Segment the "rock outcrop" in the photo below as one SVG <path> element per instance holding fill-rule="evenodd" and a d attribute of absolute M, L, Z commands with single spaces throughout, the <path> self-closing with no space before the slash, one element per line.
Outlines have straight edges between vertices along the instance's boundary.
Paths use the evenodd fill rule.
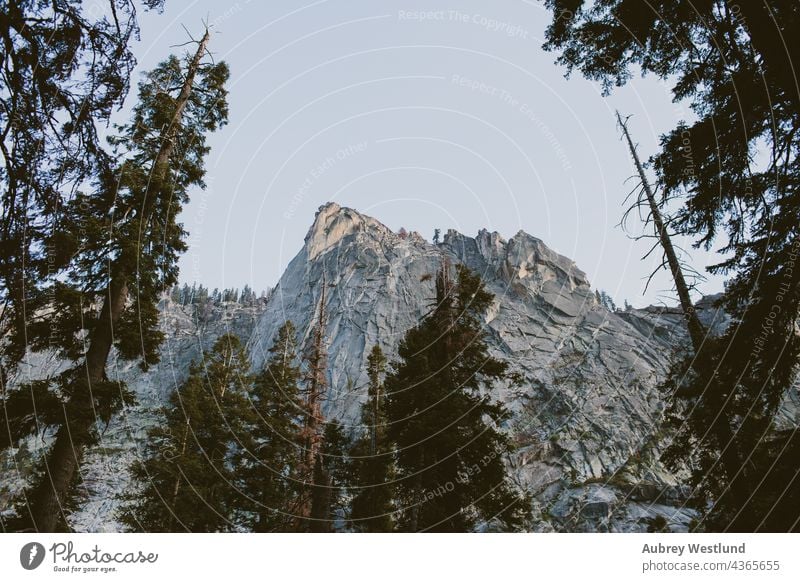
<path fill-rule="evenodd" d="M 509 468 L 517 481 L 534 495 L 541 529 L 601 529 L 644 530 L 655 515 L 661 515 L 677 530 L 685 529 L 693 513 L 680 507 L 681 492 L 676 479 L 658 464 L 654 447 L 663 404 L 656 385 L 665 372 L 671 350 L 686 339 L 679 311 L 655 308 L 616 313 L 601 307 L 584 273 L 570 260 L 552 251 L 540 240 L 521 231 L 507 241 L 498 234 L 482 230 L 474 238 L 450 230 L 436 246 L 415 235 L 401 236 L 373 219 L 332 203 L 321 207 L 298 255 L 292 260 L 275 289 L 249 343 L 256 365 L 260 365 L 276 331 L 286 319 L 295 322 L 301 343 L 307 342 L 315 323 L 323 283 L 327 285 L 326 304 L 331 387 L 324 406 L 326 414 L 351 426 L 358 423 L 359 403 L 366 398 L 366 357 L 375 343 L 392 356 L 401 337 L 425 315 L 434 296 L 433 276 L 443 261 L 462 263 L 482 276 L 496 300 L 485 317 L 493 354 L 507 361 L 522 380 L 518 385 L 495 385 L 493 394 L 513 412 L 513 420 L 508 427 L 519 449 Z M 584 496 L 590 505 L 599 494 L 608 497 L 609 515 L 581 510 Z"/>

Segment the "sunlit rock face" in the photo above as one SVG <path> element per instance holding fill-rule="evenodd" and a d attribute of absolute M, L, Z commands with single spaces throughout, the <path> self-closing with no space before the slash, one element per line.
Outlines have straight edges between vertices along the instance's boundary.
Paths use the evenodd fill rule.
<path fill-rule="evenodd" d="M 495 298 L 484 319 L 492 354 L 506 361 L 521 380 L 515 384 L 501 383 L 488 387 L 493 397 L 503 402 L 513 415 L 505 426 L 517 449 L 507 468 L 512 479 L 532 495 L 535 519 L 531 529 L 542 531 L 644 531 L 656 516 L 663 516 L 673 530 L 685 530 L 694 514 L 683 506 L 684 493 L 678 479 L 658 463 L 663 398 L 657 387 L 673 350 L 687 341 L 679 311 L 656 307 L 611 313 L 599 304 L 585 274 L 569 259 L 552 251 L 541 240 L 521 231 L 508 240 L 482 229 L 474 238 L 451 230 L 434 246 L 417 233 L 397 234 L 375 219 L 331 202 L 320 208 L 301 248 L 267 298 L 254 305 L 222 304 L 204 312 L 163 301 L 162 328 L 165 333 L 161 363 L 144 372 L 135 364 L 109 363 L 110 374 L 127 382 L 139 396 L 139 403 L 104 427 L 100 445 L 89 454 L 83 470 L 83 503 L 70 522 L 78 531 L 113 531 L 120 528 L 113 515 L 120 502 L 119 494 L 129 483 L 128 468 L 142 448 L 148 427 L 159 421 L 158 409 L 188 373 L 189 365 L 223 333 L 233 332 L 246 343 L 256 369 L 261 367 L 277 330 L 288 319 L 296 325 L 300 346 L 307 346 L 319 316 L 324 289 L 330 387 L 324 401 L 324 413 L 351 428 L 358 424 L 360 404 L 367 395 L 366 358 L 373 345 L 378 344 L 392 358 L 403 335 L 431 309 L 435 274 L 444 262 L 461 263 L 480 274 Z M 56 371 L 63 363 L 37 354 L 22 369 L 27 379 Z M 707 303 L 702 313 L 707 325 L 724 326 L 726 320 Z M 22 478 L 6 480 L 17 488 Z"/>
<path fill-rule="evenodd" d="M 686 527 L 693 512 L 676 509 L 681 493 L 674 478 L 659 465 L 654 444 L 663 404 L 657 386 L 673 347 L 686 339 L 678 311 L 654 308 L 614 314 L 599 305 L 585 275 L 571 260 L 552 251 L 541 240 L 521 231 L 508 240 L 482 229 L 474 238 L 450 229 L 437 246 L 415 233 L 400 236 L 372 218 L 332 203 L 320 208 L 302 249 L 287 267 L 257 324 L 249 345 L 256 366 L 261 365 L 277 329 L 288 319 L 295 323 L 301 345 L 307 343 L 318 320 L 324 284 L 330 388 L 324 406 L 327 416 L 353 426 L 358 424 L 359 405 L 367 396 L 366 358 L 375 343 L 392 357 L 402 336 L 429 311 L 434 295 L 434 276 L 443 262 L 462 263 L 481 275 L 496 301 L 484 316 L 492 353 L 508 362 L 523 380 L 519 385 L 497 384 L 491 392 L 514 413 L 507 427 L 519 448 L 509 467 L 515 479 L 534 494 L 539 529 L 643 530 L 655 515 L 663 515 L 678 530 Z M 583 493 L 596 497 L 598 487 L 608 491 L 609 516 L 581 511 Z M 654 495 L 650 506 L 641 491 Z"/>

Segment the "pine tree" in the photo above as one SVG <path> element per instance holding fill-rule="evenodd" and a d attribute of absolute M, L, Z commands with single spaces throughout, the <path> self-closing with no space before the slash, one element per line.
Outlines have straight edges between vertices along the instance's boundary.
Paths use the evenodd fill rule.
<path fill-rule="evenodd" d="M 48 299 L 52 313 L 46 323 L 48 341 L 40 347 L 56 348 L 60 356 L 77 364 L 51 381 L 40 403 L 57 406 L 54 411 L 41 411 L 49 426 L 22 416 L 10 420 L 15 436 L 56 427 L 55 441 L 45 457 L 43 476 L 26 496 L 29 502 L 28 526 L 43 532 L 65 527 L 65 513 L 85 449 L 96 441 L 95 421 L 107 422 L 132 396 L 121 383 L 108 379 L 105 366 L 113 347 L 122 360 L 139 360 L 143 368 L 157 361 L 162 334 L 159 329 L 157 305 L 164 291 L 176 282 L 178 254 L 185 249 L 185 232 L 176 217 L 191 187 L 203 186 L 203 160 L 208 151 L 205 135 L 227 121 L 225 82 L 229 74 L 225 63 L 203 64 L 209 37 L 207 30 L 194 54 L 184 63 L 174 55 L 146 75 L 139 87 L 139 103 L 134 107 L 131 123 L 117 128 L 117 135 L 110 139 L 120 165 L 97 176 L 93 194 L 77 194 L 66 208 L 57 239 L 73 253 Z M 30 391 L 23 390 L 9 397 L 30 401 Z"/>
<path fill-rule="evenodd" d="M 208 322 L 214 310 L 215 304 L 213 297 L 208 294 L 208 290 L 201 285 L 198 288 L 193 301 L 194 309 L 194 316 L 197 322 L 201 326 L 207 322 Z"/>
<path fill-rule="evenodd" d="M 635 73 L 653 74 L 672 82 L 675 101 L 687 100 L 697 119 L 683 121 L 661 138 L 661 151 L 651 159 L 664 195 L 683 202 L 671 222 L 677 233 L 692 237 L 697 247 L 709 248 L 721 233 L 727 236 L 722 262 L 708 270 L 729 276 L 722 304 L 732 321 L 723 336 L 705 341 L 699 353 L 677 363 L 666 386 L 669 401 L 668 424 L 676 433 L 663 459 L 674 469 L 690 471 L 696 504 L 704 513 L 700 528 L 730 531 L 781 531 L 800 527 L 797 505 L 792 506 L 785 476 L 800 469 L 800 458 L 789 453 L 797 450 L 797 431 L 777 434 L 772 427 L 782 401 L 797 379 L 800 344 L 797 322 L 800 311 L 800 269 L 795 267 L 800 246 L 800 150 L 797 146 L 797 129 L 800 125 L 800 94 L 792 65 L 800 60 L 800 45 L 784 42 L 800 24 L 800 5 L 793 0 L 752 1 L 714 0 L 697 3 L 663 0 L 657 7 L 634 0 L 585 1 L 546 0 L 554 15 L 545 48 L 561 51 L 560 62 L 602 83 L 606 91 L 623 84 Z M 782 451 L 776 463 L 767 456 L 771 451 Z M 763 517 L 755 508 L 774 507 Z"/>
<path fill-rule="evenodd" d="M 503 408 L 492 402 L 486 389 L 495 381 L 505 381 L 507 365 L 489 355 L 481 319 L 494 298 L 479 277 L 462 266 L 457 267 L 457 281 L 451 281 L 449 266 L 445 263 L 437 275 L 437 296 L 433 311 L 405 336 L 399 347 L 400 362 L 386 380 L 388 435 L 396 450 L 399 526 L 404 531 L 473 531 L 479 524 L 511 530 L 521 528 L 526 514 L 525 501 L 509 484 L 503 458 L 510 453 L 510 445 L 499 429 L 505 415 Z"/>
<path fill-rule="evenodd" d="M 179 287 L 178 296 L 178 301 L 183 307 L 187 304 L 190 291 L 187 284 L 185 283 Z"/>
<path fill-rule="evenodd" d="M 338 523 L 344 520 L 346 509 L 343 498 L 344 490 L 350 485 L 349 464 L 347 453 L 350 443 L 340 423 L 333 421 L 326 424 L 320 446 L 319 453 L 315 460 L 313 479 L 311 486 L 311 506 L 310 519 L 307 525 L 310 531 L 320 533 L 335 531 Z"/>
<path fill-rule="evenodd" d="M 62 236 L 66 207 L 78 190 L 113 167 L 113 158 L 103 148 L 99 132 L 126 97 L 136 62 L 130 44 L 138 36 L 137 3 L 132 0 L 111 0 L 106 3 L 116 18 L 107 18 L 105 11 L 97 12 L 84 3 L 67 0 L 9 0 L 0 8 L 0 68 L 3 77 L 0 83 L 0 300 L 3 306 L 0 316 L 0 374 L 5 380 L 28 350 L 47 350 L 53 313 L 47 311 L 61 275 L 76 249 L 75 243 Z M 148 0 L 143 4 L 149 9 L 160 9 L 164 0 Z"/>
<path fill-rule="evenodd" d="M 255 295 L 252 289 L 249 285 L 245 285 L 242 290 L 242 292 L 239 300 L 242 305 L 250 306 L 254 304 L 255 300 Z"/>
<path fill-rule="evenodd" d="M 202 360 L 193 364 L 187 379 L 172 395 L 164 411 L 164 424 L 156 426 L 149 432 L 145 447 L 145 459 L 134 465 L 133 476 L 139 490 L 130 495 L 119 519 L 132 531 L 159 532 L 187 531 L 192 532 L 236 531 L 242 527 L 234 522 L 244 497 L 234 488 L 237 478 L 233 460 L 242 456 L 242 449 L 249 435 L 245 421 L 250 413 L 247 395 L 251 381 L 249 374 L 250 363 L 238 339 L 229 333 L 217 339 L 211 350 L 204 353 Z"/>
<path fill-rule="evenodd" d="M 236 464 L 237 479 L 248 501 L 243 510 L 248 528 L 257 532 L 292 531 L 295 525 L 294 516 L 298 513 L 301 489 L 297 474 L 303 404 L 299 392 L 300 370 L 297 364 L 296 332 L 292 323 L 288 321 L 280 328 L 269 353 L 269 358 L 263 370 L 256 376 L 251 397 L 251 412 L 248 422 L 249 445 Z"/>
<path fill-rule="evenodd" d="M 617 310 L 616 305 L 611 296 L 606 292 L 602 290 L 595 291 L 595 296 L 597 300 L 602 306 L 608 310 L 613 312 Z"/>
<path fill-rule="evenodd" d="M 387 361 L 380 347 L 376 344 L 368 355 L 367 370 L 370 381 L 367 400 L 362 407 L 361 415 L 363 434 L 354 443 L 350 453 L 351 463 L 350 473 L 352 480 L 352 499 L 350 503 L 350 520 L 354 530 L 364 532 L 387 532 L 393 530 L 392 509 L 392 483 L 393 463 L 391 450 L 386 435 L 386 423 L 384 379 Z"/>

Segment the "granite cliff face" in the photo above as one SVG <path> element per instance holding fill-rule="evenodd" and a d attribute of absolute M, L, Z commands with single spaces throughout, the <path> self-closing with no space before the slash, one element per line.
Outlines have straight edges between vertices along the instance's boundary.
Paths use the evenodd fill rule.
<path fill-rule="evenodd" d="M 674 347 L 686 339 L 680 314 L 675 310 L 653 308 L 612 314 L 598 303 L 586 277 L 572 261 L 550 250 L 542 241 L 521 231 L 507 241 L 497 234 L 481 230 L 475 238 L 450 230 L 436 246 L 414 233 L 402 237 L 375 220 L 333 203 L 321 207 L 300 251 L 288 266 L 258 322 L 249 344 L 256 366 L 260 365 L 276 331 L 285 320 L 292 320 L 299 330 L 301 343 L 307 340 L 317 319 L 322 286 L 326 285 L 327 338 L 330 355 L 330 392 L 325 401 L 325 414 L 351 425 L 357 424 L 359 403 L 366 398 L 366 358 L 374 343 L 392 355 L 401 337 L 426 313 L 434 293 L 432 277 L 444 260 L 463 264 L 481 274 L 496 301 L 485 317 L 492 351 L 524 379 L 520 386 L 496 385 L 493 393 L 515 414 L 508 428 L 520 449 L 508 470 L 535 497 L 540 529 L 595 530 L 602 529 L 640 530 L 659 513 L 676 529 L 685 529 L 693 513 L 680 507 L 681 492 L 674 477 L 659 465 L 653 448 L 663 403 L 656 387 Z"/>
<path fill-rule="evenodd" d="M 302 247 L 264 303 L 249 307 L 233 304 L 218 305 L 200 321 L 193 309 L 164 301 L 162 362 L 144 373 L 134 364 L 110 364 L 110 372 L 125 381 L 138 393 L 140 403 L 106 426 L 99 447 L 88 456 L 83 472 L 84 502 L 70 522 L 78 531 L 113 531 L 118 527 L 112 515 L 127 481 L 127 469 L 140 450 L 148 426 L 158 421 L 156 410 L 186 375 L 191 362 L 222 333 L 233 332 L 246 341 L 256 369 L 262 365 L 276 330 L 287 320 L 294 321 L 301 344 L 307 342 L 317 318 L 321 293 L 325 284 L 330 389 L 324 400 L 325 415 L 351 426 L 357 424 L 359 405 L 366 397 L 366 356 L 376 342 L 392 357 L 401 338 L 428 311 L 434 292 L 432 277 L 444 260 L 461 263 L 480 274 L 496 300 L 484 317 L 492 351 L 523 378 L 519 385 L 495 385 L 491 392 L 514 413 L 506 428 L 518 448 L 508 467 L 511 476 L 533 496 L 536 531 L 645 531 L 652 519 L 661 514 L 673 530 L 685 530 L 694 513 L 683 507 L 680 482 L 658 463 L 659 424 L 663 403 L 657 388 L 673 349 L 686 340 L 680 312 L 662 307 L 611 313 L 599 304 L 586 276 L 573 262 L 549 249 L 542 241 L 521 231 L 508 240 L 483 230 L 473 238 L 450 230 L 439 245 L 431 244 L 414 232 L 402 237 L 374 219 L 331 203 L 320 208 Z M 56 372 L 61 363 L 39 354 L 28 361 L 17 381 Z M 724 325 L 724 319 L 709 307 L 702 312 L 708 324 Z M 6 459 L 8 469 L 25 472 Z"/>

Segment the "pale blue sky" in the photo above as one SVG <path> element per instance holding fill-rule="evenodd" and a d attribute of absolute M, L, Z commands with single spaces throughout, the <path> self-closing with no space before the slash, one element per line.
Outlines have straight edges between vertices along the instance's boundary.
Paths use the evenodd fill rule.
<path fill-rule="evenodd" d="M 211 138 L 206 192 L 195 192 L 181 219 L 191 234 L 190 249 L 181 261 L 181 280 L 217 287 L 251 285 L 258 289 L 272 286 L 300 247 L 317 207 L 331 199 L 373 216 L 391 227 L 419 231 L 429 240 L 435 228 L 454 228 L 471 236 L 484 227 L 510 238 L 521 228 L 577 262 L 595 287 L 607 290 L 615 299 L 641 305 L 671 299 L 669 276 L 662 274 L 643 297 L 644 279 L 655 263 L 639 261 L 649 243 L 632 241 L 617 227 L 633 168 L 615 125 L 614 108 L 634 115 L 631 126 L 645 158 L 656 149 L 658 136 L 690 113 L 671 102 L 669 88 L 653 79 L 638 79 L 604 99 L 598 86 L 577 76 L 565 81 L 563 69 L 554 64 L 555 55 L 540 49 L 548 15 L 539 2 L 515 0 L 492 2 L 321 0 L 314 2 L 231 2 L 167 0 L 165 13 L 142 16 L 142 40 L 135 47 L 141 70 L 151 67 L 188 38 L 182 26 L 200 35 L 203 18 L 213 23 L 212 52 L 230 64 L 230 124 Z M 692 250 L 693 263 L 700 268 L 716 258 Z M 718 278 L 701 287 L 707 293 L 721 290 Z"/>

